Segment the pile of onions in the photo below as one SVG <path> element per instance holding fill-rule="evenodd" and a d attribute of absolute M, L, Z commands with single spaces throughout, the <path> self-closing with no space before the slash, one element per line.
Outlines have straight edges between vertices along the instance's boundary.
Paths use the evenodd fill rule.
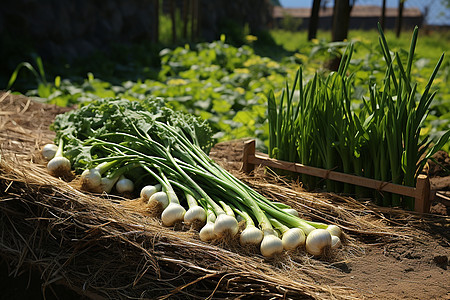
<path fill-rule="evenodd" d="M 135 185 L 141 189 L 139 195 L 142 202 L 146 203 L 153 216 L 159 217 L 163 226 L 178 228 L 189 228 L 199 231 L 199 237 L 202 241 L 225 240 L 238 243 L 243 247 L 252 247 L 259 250 L 264 257 L 272 258 L 286 251 L 295 251 L 299 249 L 315 256 L 319 256 L 334 248 L 341 247 L 341 230 L 337 226 L 303 220 L 299 216 L 298 211 L 285 204 L 271 201 L 248 186 L 211 160 L 203 150 L 197 136 L 198 128 L 204 125 L 195 120 L 172 111 L 168 107 L 161 108 L 162 114 L 157 108 L 154 115 L 147 111 L 134 110 L 139 106 L 122 101 L 115 104 L 115 100 L 108 100 L 105 106 L 95 107 L 95 105 L 102 105 L 102 101 L 83 107 L 85 113 L 93 104 L 96 117 L 105 109 L 109 111 L 108 120 L 103 126 L 110 126 L 117 123 L 121 127 L 113 127 L 109 133 L 106 127 L 83 131 L 75 142 L 83 144 L 82 156 L 77 159 L 73 158 L 73 150 L 68 156 L 76 166 L 75 171 L 81 173 L 79 179 L 83 190 L 95 193 L 115 193 L 123 196 L 134 195 Z M 47 167 L 49 173 L 55 176 L 62 177 L 71 172 L 71 161 L 65 157 L 63 151 L 67 142 L 69 148 L 73 146 L 74 140 L 67 141 L 67 136 L 60 134 L 59 145 L 47 145 L 42 148 L 42 155 L 49 160 Z M 90 118 L 91 113 L 81 116 L 81 119 Z M 68 119 L 64 119 L 63 126 L 68 126 Z M 91 137 L 85 135 L 95 132 L 98 134 Z M 172 115 L 163 121 L 164 114 Z M 127 109 L 133 110 L 129 115 L 134 117 L 128 117 Z M 77 112 L 71 112 L 74 119 Z M 86 169 L 80 171 L 80 164 Z M 123 126 L 128 129 L 122 132 Z M 241 219 L 241 227 L 237 219 Z M 116 119 L 110 120 L 113 115 Z"/>

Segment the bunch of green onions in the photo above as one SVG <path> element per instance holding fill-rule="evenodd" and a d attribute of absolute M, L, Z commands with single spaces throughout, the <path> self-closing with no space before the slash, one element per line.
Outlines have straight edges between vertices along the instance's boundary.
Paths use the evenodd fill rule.
<path fill-rule="evenodd" d="M 90 104 L 82 110 L 69 112 L 69 116 L 58 119 L 55 128 L 60 139 L 58 149 L 48 165 L 53 165 L 52 161 L 61 159 L 69 163 L 74 162 L 77 166 L 77 172 L 81 174 L 82 189 L 95 193 L 132 191 L 117 185 L 126 186 L 121 180 L 129 180 L 135 178 L 134 185 L 141 186 L 140 197 L 165 226 L 174 226 L 182 223 L 193 228 L 199 228 L 199 238 L 204 241 L 223 239 L 233 240 L 239 235 L 239 241 L 242 246 L 257 246 L 264 257 L 272 257 L 279 253 L 305 247 L 307 252 L 313 255 L 321 255 L 329 249 L 340 246 L 341 230 L 336 226 L 303 220 L 293 213 L 289 206 L 271 201 L 242 182 L 209 158 L 203 149 L 193 119 L 177 114 L 166 107 L 154 110 L 154 114 L 147 111 L 136 109 L 136 105 L 129 101 L 109 99 Z M 95 120 L 102 119 L 101 109 L 115 114 L 109 116 L 105 124 L 92 128 Z M 71 126 L 81 118 L 88 129 L 83 129 L 84 125 L 75 133 Z M 246 223 L 241 232 L 239 221 Z M 64 158 L 63 149 L 67 149 L 66 153 L 68 158 Z M 121 123 L 120 127 L 113 125 L 116 121 Z M 86 168 L 82 169 L 84 161 Z M 56 176 L 62 176 L 52 172 Z"/>
<path fill-rule="evenodd" d="M 419 93 L 417 85 L 411 78 L 411 72 L 418 31 L 417 26 L 414 31 L 405 66 L 397 52 L 393 57 L 380 27 L 380 46 L 386 66 L 385 76 L 381 85 L 371 82 L 368 88 L 369 92 L 368 99 L 352 99 L 352 92 L 354 88 L 354 74 L 347 75 L 348 69 L 353 51 L 353 45 L 348 45 L 338 70 L 324 78 L 316 75 L 303 86 L 302 69 L 297 72 L 292 91 L 287 84 L 281 96 L 280 102 L 276 102 L 273 92 L 268 97 L 269 145 L 269 156 L 279 159 L 370 178 L 410 186 L 415 186 L 417 178 L 429 158 L 449 141 L 450 129 L 432 146 L 429 136 L 420 135 L 435 93 L 430 92 L 433 81 L 443 60 L 443 54 L 439 60 L 422 94 Z M 378 198 L 378 204 L 385 206 L 400 206 L 407 209 L 414 209 L 414 199 L 406 197 L 402 199 L 399 195 L 384 194 Z M 325 184 L 326 190 L 368 197 L 367 191 L 361 188 L 326 180 Z M 311 189 L 316 188 L 319 183 L 318 179 L 302 174 L 303 184 Z M 294 91 L 298 85 L 298 97 L 294 97 Z"/>

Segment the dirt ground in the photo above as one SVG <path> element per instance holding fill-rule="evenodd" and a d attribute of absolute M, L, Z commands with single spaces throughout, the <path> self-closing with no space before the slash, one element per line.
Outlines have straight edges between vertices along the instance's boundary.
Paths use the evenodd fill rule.
<path fill-rule="evenodd" d="M 407 238 L 394 236 L 387 241 L 363 236 L 358 237 L 365 245 L 359 253 L 349 254 L 346 260 L 330 263 L 329 271 L 342 285 L 356 290 L 367 299 L 450 299 L 450 275 L 448 259 L 450 255 L 450 232 L 449 203 L 443 198 L 435 197 L 430 213 L 419 218 L 417 215 L 383 209 L 378 210 L 384 221 L 406 233 Z M 6 132 L 2 129 L 7 116 L 14 114 L 23 115 L 20 126 L 38 126 L 45 131 L 55 115 L 66 110 L 32 102 L 20 97 L 15 98 L 16 104 L 12 106 L 10 97 L 0 93 L 0 137 L 21 138 L 36 138 L 34 137 L 20 137 L 20 132 Z M 7 261 L 2 260 L 0 248 L 0 299 L 43 299 L 39 272 L 31 268 L 20 274 L 12 274 Z M 230 170 L 239 170 L 242 150 L 242 140 L 229 143 L 218 143 L 210 154 L 220 164 Z M 432 189 L 439 189 L 439 195 L 450 196 L 450 178 L 439 165 L 429 164 Z M 80 299 L 77 294 L 60 286 L 54 286 L 53 290 L 46 288 L 45 299 Z M 443 165 L 450 166 L 450 161 L 446 152 L 440 152 L 435 158 Z M 45 116 L 45 120 L 36 125 L 36 117 Z M 1 145 L 3 151 L 9 146 L 14 147 L 14 140 L 7 145 Z M 321 278 L 317 278 L 317 283 L 327 284 Z"/>

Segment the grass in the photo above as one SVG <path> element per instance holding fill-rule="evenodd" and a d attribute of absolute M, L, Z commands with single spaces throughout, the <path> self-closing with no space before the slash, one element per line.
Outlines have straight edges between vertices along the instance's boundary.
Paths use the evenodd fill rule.
<path fill-rule="evenodd" d="M 426 57 L 432 59 L 434 59 L 442 53 L 450 49 L 450 31 L 440 31 L 422 32 L 420 29 L 416 51 L 416 55 L 420 57 Z M 302 31 L 296 32 L 280 30 L 272 30 L 270 33 L 276 44 L 280 45 L 288 51 L 297 51 L 310 48 L 311 44 L 307 40 L 307 31 Z M 397 50 L 401 48 L 408 49 L 411 38 L 410 32 L 402 32 L 400 38 L 396 37 L 394 32 L 386 31 L 385 35 L 390 44 L 393 51 Z M 360 40 L 378 46 L 378 32 L 375 30 L 363 31 L 365 30 L 350 30 L 348 36 L 348 40 Z M 331 38 L 331 32 L 319 30 L 317 34 L 317 39 L 330 42 Z"/>

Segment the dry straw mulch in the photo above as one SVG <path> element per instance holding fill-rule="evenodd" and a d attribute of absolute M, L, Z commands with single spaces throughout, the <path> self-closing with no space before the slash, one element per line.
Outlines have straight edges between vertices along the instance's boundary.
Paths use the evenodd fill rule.
<path fill-rule="evenodd" d="M 293 205 L 305 218 L 341 225 L 347 232 L 344 247 L 329 257 L 320 259 L 309 256 L 303 251 L 287 253 L 273 260 L 266 260 L 253 249 L 242 249 L 233 242 L 208 244 L 200 241 L 196 231 L 183 228 L 176 229 L 163 227 L 158 219 L 152 218 L 138 200 L 128 200 L 109 195 L 95 195 L 83 193 L 77 189 L 76 181 L 66 182 L 47 175 L 44 161 L 39 152 L 43 144 L 51 141 L 54 135 L 48 128 L 55 115 L 68 109 L 41 104 L 24 97 L 0 93 L 0 255 L 16 273 L 30 266 L 41 273 L 47 287 L 51 287 L 53 283 L 63 284 L 91 299 L 112 298 L 193 299 L 220 298 L 277 299 L 321 299 L 332 298 L 343 299 L 360 298 L 358 292 L 342 285 L 337 278 L 330 277 L 329 270 L 336 264 L 364 252 L 364 242 L 379 242 L 389 238 L 405 238 L 407 233 L 392 229 L 382 215 L 349 198 L 306 193 L 297 185 L 260 173 L 250 177 L 238 172 L 240 142 L 217 144 L 211 154 L 218 162 L 266 196 Z"/>

